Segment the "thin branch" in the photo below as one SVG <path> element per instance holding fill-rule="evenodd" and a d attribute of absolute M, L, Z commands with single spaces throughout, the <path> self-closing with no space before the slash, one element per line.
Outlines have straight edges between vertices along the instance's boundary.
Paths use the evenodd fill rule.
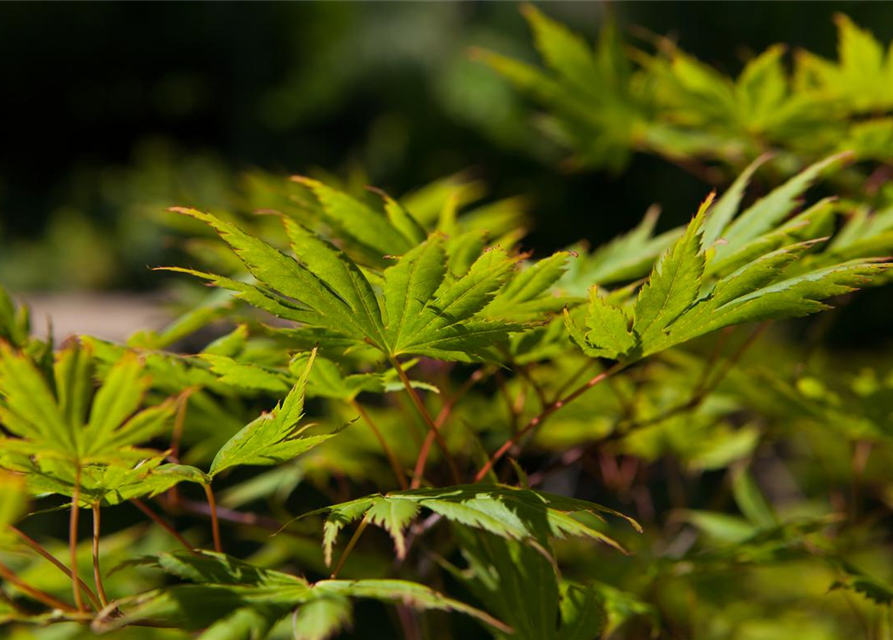
<path fill-rule="evenodd" d="M 368 524 L 368 513 L 363 518 L 341 555 L 337 564 L 330 577 L 330 579 L 335 579 L 343 567 L 348 557 L 359 540 L 362 534 L 365 530 Z"/>
<path fill-rule="evenodd" d="M 359 403 L 355 398 L 351 398 L 348 402 L 360 415 L 367 424 L 379 442 L 385 454 L 388 459 L 394 474 L 402 490 L 406 490 L 408 486 L 405 474 L 396 456 L 366 410 Z"/>
<path fill-rule="evenodd" d="M 39 555 L 48 561 L 70 579 L 72 579 L 73 575 L 72 571 L 40 544 L 22 531 L 10 524 L 9 528 L 18 538 Z M 97 610 L 102 608 L 101 604 L 96 595 L 83 580 L 75 576 L 79 582 L 83 592 L 86 593 L 91 602 Z"/>
<path fill-rule="evenodd" d="M 78 613 L 77 609 L 66 603 L 43 591 L 26 583 L 22 580 L 6 565 L 0 562 L 0 577 L 23 592 L 50 607 L 71 613 Z"/>
<path fill-rule="evenodd" d="M 71 510 L 69 526 L 69 539 L 70 561 L 72 576 L 72 587 L 76 609 L 79 613 L 85 610 L 78 578 L 78 563 L 77 554 L 78 532 L 79 508 L 81 473 L 80 461 L 75 461 L 76 466 L 74 484 L 72 493 Z"/>
<path fill-rule="evenodd" d="M 390 358 L 391 363 L 397 372 L 405 388 L 417 410 L 421 415 L 446 459 L 454 484 L 461 484 L 461 479 L 457 465 L 450 452 L 444 439 L 438 428 L 418 394 L 412 385 L 410 380 L 397 358 Z"/>
<path fill-rule="evenodd" d="M 550 404 L 539 414 L 530 420 L 527 425 L 507 440 L 491 457 L 483 467 L 479 470 L 474 479 L 475 482 L 480 482 L 500 459 L 526 435 L 536 429 L 552 414 L 582 395 L 591 388 L 623 369 L 625 363 L 617 363 L 609 369 L 598 374 L 566 396 Z"/>
<path fill-rule="evenodd" d="M 168 457 L 175 463 L 179 463 L 179 454 L 188 406 L 188 402 L 191 395 L 200 389 L 194 386 L 186 388 L 182 391 L 178 399 L 178 404 L 171 439 L 170 453 Z M 166 492 L 165 496 L 172 505 L 178 504 L 180 498 L 180 494 L 179 489 L 176 485 Z"/>
<path fill-rule="evenodd" d="M 93 562 L 94 578 L 97 592 L 103 606 L 108 606 L 109 602 L 104 588 L 100 566 L 99 553 L 100 525 L 100 507 L 97 503 L 92 505 L 93 527 L 92 552 Z"/>
<path fill-rule="evenodd" d="M 131 502 L 151 520 L 166 531 L 190 552 L 197 553 L 194 548 L 179 532 L 141 501 L 137 499 L 132 499 Z"/>
<path fill-rule="evenodd" d="M 274 518 L 250 512 L 243 512 L 217 505 L 216 510 L 219 520 L 241 525 L 252 526 L 262 529 L 277 532 L 283 528 L 281 523 Z M 187 512 L 208 517 L 211 517 L 211 510 L 207 503 L 189 500 L 182 500 L 178 506 Z M 164 507 L 163 502 L 159 505 Z"/>
<path fill-rule="evenodd" d="M 220 531 L 215 498 L 210 484 L 203 485 L 208 504 L 210 510 L 214 548 L 217 553 L 223 553 L 220 535 Z"/>
<path fill-rule="evenodd" d="M 489 367 L 483 367 L 476 370 L 451 397 L 445 401 L 434 422 L 436 430 L 429 430 L 420 450 L 416 463 L 410 488 L 418 488 L 423 480 L 427 461 L 436 435 L 443 426 L 451 413 L 456 403 L 462 397 L 478 382 L 494 370 Z"/>

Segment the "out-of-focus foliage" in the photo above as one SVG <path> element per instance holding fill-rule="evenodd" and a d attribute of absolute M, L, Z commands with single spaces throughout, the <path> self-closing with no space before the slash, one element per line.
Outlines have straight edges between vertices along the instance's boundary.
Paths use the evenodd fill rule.
<path fill-rule="evenodd" d="M 545 69 L 488 51 L 478 55 L 548 112 L 542 127 L 574 152 L 574 165 L 623 171 L 635 152 L 653 153 L 675 162 L 719 161 L 738 169 L 769 150 L 783 150 L 789 168 L 840 150 L 852 150 L 859 159 L 890 161 L 893 144 L 893 56 L 872 34 L 843 15 L 836 16 L 838 32 L 838 60 L 828 60 L 806 51 L 796 51 L 789 65 L 784 45 L 776 45 L 752 57 L 734 78 L 691 55 L 666 38 L 650 37 L 643 47 L 628 45 L 613 22 L 605 24 L 594 47 L 567 27 L 529 5 L 524 9 Z"/>

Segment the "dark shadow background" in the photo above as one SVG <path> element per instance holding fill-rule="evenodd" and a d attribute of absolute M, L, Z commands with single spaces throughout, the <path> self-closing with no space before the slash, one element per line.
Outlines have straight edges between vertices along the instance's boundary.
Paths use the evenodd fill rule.
<path fill-rule="evenodd" d="M 322 167 L 342 176 L 363 169 L 367 180 L 396 194 L 469 167 L 492 186 L 492 198 L 523 193 L 533 196 L 536 226 L 527 244 L 543 252 L 585 238 L 597 244 L 632 226 L 653 201 L 664 205 L 664 227 L 685 221 L 709 188 L 663 160 L 639 156 L 620 177 L 590 172 L 568 175 L 557 169 L 561 156 L 537 139 L 525 104 L 494 73 L 467 58 L 468 46 L 481 46 L 535 60 L 530 36 L 515 2 L 381 3 L 1 3 L 0 8 L 0 283 L 18 291 L 61 290 L 153 289 L 161 280 L 145 267 L 165 259 L 165 235 L 147 221 L 154 211 L 175 203 L 209 207 L 228 201 L 241 171 L 255 167 L 286 174 Z M 893 4 L 872 2 L 578 3 L 552 2 L 541 8 L 591 38 L 610 11 L 624 27 L 638 25 L 676 39 L 686 50 L 728 72 L 736 74 L 749 56 L 778 41 L 833 57 L 836 39 L 832 16 L 842 10 L 885 42 L 893 40 Z"/>

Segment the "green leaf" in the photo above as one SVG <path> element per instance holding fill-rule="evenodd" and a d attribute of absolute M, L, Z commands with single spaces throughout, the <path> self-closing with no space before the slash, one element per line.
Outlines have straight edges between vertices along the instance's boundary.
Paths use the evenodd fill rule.
<path fill-rule="evenodd" d="M 281 372 L 249 363 L 241 362 L 235 359 L 225 356 L 202 353 L 198 357 L 209 364 L 211 371 L 218 375 L 221 383 L 249 390 L 259 390 L 277 393 L 289 390 L 289 386 Z"/>
<path fill-rule="evenodd" d="M 428 235 L 424 228 L 405 207 L 382 191 L 378 191 L 384 202 L 385 212 L 393 227 L 399 231 L 406 240 L 409 246 L 415 246 L 424 242 Z"/>
<path fill-rule="evenodd" d="M 609 304 L 600 296 L 597 287 L 593 287 L 590 291 L 590 301 L 586 317 L 586 324 L 590 330 L 582 341 L 578 340 L 578 344 L 584 344 L 588 347 L 587 354 L 591 356 L 619 359 L 626 355 L 635 345 L 636 341 L 630 329 L 630 320 L 622 309 Z M 565 313 L 566 321 L 571 322 L 569 315 Z"/>
<path fill-rule="evenodd" d="M 452 284 L 442 286 L 433 298 L 426 300 L 420 311 L 403 322 L 400 340 L 392 344 L 392 355 L 407 354 L 426 355 L 443 359 L 458 359 L 463 360 L 484 359 L 486 348 L 507 337 L 509 333 L 522 330 L 523 326 L 516 323 L 498 321 L 476 321 L 478 313 L 485 308 L 508 279 L 518 259 L 510 257 L 500 247 L 494 247 L 476 260 L 467 273 Z"/>
<path fill-rule="evenodd" d="M 392 358 L 401 355 L 425 355 L 446 360 L 476 361 L 497 358 L 491 348 L 514 332 L 526 330 L 525 324 L 498 318 L 484 311 L 510 279 L 518 259 L 497 246 L 479 255 L 469 268 L 453 272 L 465 258 L 452 251 L 453 238 L 448 244 L 442 235 L 434 235 L 406 252 L 379 280 L 376 273 L 359 268 L 347 255 L 292 220 L 284 221 L 297 256 L 296 260 L 216 217 L 189 209 L 175 210 L 210 224 L 234 250 L 260 284 L 254 285 L 210 274 L 178 269 L 233 291 L 248 302 L 285 319 L 303 323 L 301 328 L 273 330 L 276 335 L 300 346 L 347 349 L 377 349 Z M 532 267 L 529 274 L 521 276 L 510 295 L 526 304 L 525 315 L 556 306 L 556 300 L 541 296 L 560 270 L 561 256 Z M 481 232 L 472 232 L 479 249 Z M 371 286 L 381 281 L 381 293 Z"/>
<path fill-rule="evenodd" d="M 284 614 L 279 608 L 258 606 L 259 607 L 241 607 L 215 622 L 199 636 L 197 640 L 258 640 L 266 637 L 272 628 Z"/>
<path fill-rule="evenodd" d="M 749 165 L 739 175 L 733 183 L 713 205 L 703 226 L 703 233 L 702 242 L 705 248 L 711 247 L 721 236 L 738 211 L 745 191 L 755 171 L 771 158 L 772 154 L 764 154 Z"/>
<path fill-rule="evenodd" d="M 51 390 L 36 367 L 27 356 L 14 350 L 9 344 L 0 342 L 0 395 L 3 399 L 0 409 L 0 420 L 9 431 L 18 436 L 39 441 L 48 445 L 58 452 L 74 456 L 78 455 L 80 448 L 79 434 L 61 411 Z"/>
<path fill-rule="evenodd" d="M 713 194 L 701 206 L 697 214 L 686 230 L 685 234 L 667 251 L 654 268 L 648 283 L 642 287 L 635 304 L 633 329 L 641 341 L 646 343 L 660 336 L 666 327 L 684 313 L 699 295 L 705 261 L 701 246 L 701 227 L 706 212 L 712 203 Z"/>
<path fill-rule="evenodd" d="M 553 562 L 542 552 L 516 540 L 506 539 L 458 525 L 453 525 L 453 534 L 468 568 L 458 568 L 442 559 L 441 564 L 481 602 L 489 611 L 512 627 L 514 633 L 510 637 L 522 640 L 536 640 L 555 637 L 559 614 L 559 593 L 558 576 Z"/>
<path fill-rule="evenodd" d="M 386 497 L 377 498 L 366 513 L 366 517 L 370 523 L 383 528 L 388 531 L 394 541 L 397 559 L 404 559 L 406 551 L 404 531 L 419 513 L 419 505 L 413 502 L 397 500 L 391 500 Z"/>
<path fill-rule="evenodd" d="M 866 574 L 847 562 L 834 562 L 845 575 L 841 579 L 837 580 L 829 587 L 829 591 L 844 589 L 858 593 L 877 604 L 889 607 L 893 602 L 893 587 L 888 584 Z"/>
<path fill-rule="evenodd" d="M 567 581 L 561 584 L 561 622 L 556 640 L 587 640 L 597 637 L 605 625 L 605 618 L 602 601 L 599 593 L 595 588 L 572 582 Z"/>
<path fill-rule="evenodd" d="M 718 257 L 769 231 L 775 227 L 795 209 L 797 200 L 816 179 L 828 168 L 848 158 L 851 154 L 839 154 L 827 158 L 808 167 L 758 201 L 739 216 L 725 229 L 720 232 L 727 243 L 716 248 Z"/>
<path fill-rule="evenodd" d="M 446 273 L 446 257 L 443 247 L 443 236 L 434 235 L 402 256 L 395 265 L 385 270 L 383 290 L 388 321 L 386 332 L 389 345 L 400 345 L 408 336 L 412 335 L 410 328 L 422 310 L 441 285 Z"/>
<path fill-rule="evenodd" d="M 327 512 L 323 545 L 327 563 L 331 562 L 332 546 L 339 531 L 348 524 L 364 517 L 372 519 L 391 533 L 399 553 L 403 545 L 402 532 L 422 507 L 439 514 L 449 521 L 484 530 L 499 536 L 533 543 L 540 547 L 547 544 L 551 538 L 580 537 L 601 541 L 620 550 L 621 546 L 607 535 L 575 518 L 580 513 L 600 514 L 608 513 L 625 519 L 638 529 L 638 524 L 630 518 L 594 503 L 560 497 L 551 494 L 501 485 L 478 484 L 449 487 L 441 489 L 422 489 L 392 492 L 384 496 L 374 495 L 303 514 L 299 519 Z M 400 502 L 407 502 L 412 506 L 401 506 Z"/>
<path fill-rule="evenodd" d="M 314 590 L 323 595 L 336 594 L 354 598 L 369 598 L 387 602 L 398 603 L 420 610 L 456 611 L 467 615 L 483 623 L 489 627 L 504 633 L 511 633 L 511 628 L 479 609 L 443 595 L 424 585 L 404 580 L 382 579 L 365 579 L 363 580 L 324 580 L 314 584 Z"/>
<path fill-rule="evenodd" d="M 278 404 L 269 415 L 262 415 L 245 427 L 224 444 L 213 460 L 210 471 L 212 477 L 229 468 L 246 465 L 267 466 L 287 461 L 333 437 L 335 433 L 312 435 L 305 435 L 306 427 L 297 427 L 302 418 L 306 385 L 313 363 L 314 353 L 301 376 L 282 403 Z"/>
<path fill-rule="evenodd" d="M 586 41 L 563 25 L 548 18 L 532 4 L 523 5 L 522 11 L 532 30 L 538 51 L 546 64 L 576 86 L 581 91 L 589 93 L 600 78 L 591 48 Z"/>
<path fill-rule="evenodd" d="M 297 261 L 268 244 L 244 232 L 234 225 L 223 221 L 210 214 L 203 213 L 193 209 L 175 208 L 171 210 L 197 219 L 211 226 L 235 252 L 255 278 L 266 286 L 287 297 L 298 301 L 313 313 L 311 317 L 316 323 L 337 334 L 348 335 L 362 340 L 367 334 L 357 320 L 354 312 L 343 299 L 330 290 L 322 280 Z"/>
<path fill-rule="evenodd" d="M 778 521 L 769 504 L 750 473 L 744 470 L 733 473 L 732 482 L 732 489 L 735 500 L 740 510 L 752 524 L 764 529 L 770 529 L 779 525 Z"/>
<path fill-rule="evenodd" d="M 350 616 L 347 599 L 366 598 L 406 605 L 421 610 L 460 611 L 501 632 L 509 631 L 508 627 L 483 611 L 447 597 L 423 585 L 403 580 L 324 580 L 311 585 L 304 579 L 281 572 L 260 568 L 224 555 L 202 551 L 197 553 L 177 552 L 137 559 L 133 564 L 155 566 L 178 577 L 199 583 L 173 586 L 117 600 L 123 615 L 100 615 L 93 623 L 93 631 L 107 631 L 146 621 L 162 622 L 189 630 L 208 627 L 211 638 L 226 638 L 227 621 L 239 631 L 263 628 L 261 622 L 268 621 L 272 624 L 297 606 L 298 638 L 324 638 L 348 621 Z"/>
<path fill-rule="evenodd" d="M 851 292 L 870 281 L 870 278 L 890 268 L 890 264 L 855 261 L 813 271 L 751 290 L 736 287 L 738 278 L 752 277 L 759 274 L 750 274 L 747 266 L 717 283 L 715 296 L 697 305 L 662 338 L 645 347 L 642 355 L 647 355 L 727 326 L 749 322 L 800 317 L 825 310 L 830 307 L 821 301 L 827 298 Z M 733 292 L 740 295 L 730 299 Z"/>
<path fill-rule="evenodd" d="M 551 295 L 553 287 L 566 272 L 570 253 L 562 251 L 542 260 L 538 261 L 515 273 L 508 283 L 494 298 L 484 311 L 488 317 L 517 320 L 539 320 L 544 313 L 560 309 L 565 303 L 564 299 L 555 295 Z"/>
<path fill-rule="evenodd" d="M 309 188 L 320 202 L 326 221 L 336 228 L 340 234 L 357 243 L 374 264 L 379 263 L 385 255 L 403 253 L 412 246 L 404 235 L 387 217 L 344 193 L 315 180 L 301 176 L 294 176 L 294 180 Z"/>
<path fill-rule="evenodd" d="M 349 599 L 338 594 L 333 593 L 318 597 L 299 607 L 295 615 L 293 629 L 295 640 L 326 640 L 333 637 L 352 624 L 352 605 Z"/>
<path fill-rule="evenodd" d="M 681 229 L 672 230 L 657 236 L 652 235 L 659 215 L 659 208 L 651 207 L 636 228 L 587 254 L 580 247 L 581 257 L 571 262 L 567 273 L 558 284 L 571 295 L 584 296 L 594 282 L 603 286 L 617 282 L 631 280 L 647 275 L 654 262 L 681 234 Z"/>
<path fill-rule="evenodd" d="M 90 412 L 90 419 L 84 430 L 85 450 L 86 455 L 100 451 L 107 447 L 113 437 L 114 431 L 136 411 L 142 402 L 142 398 L 149 385 L 149 379 L 143 375 L 143 365 L 135 354 L 129 352 L 111 368 L 102 385 L 96 394 Z"/>
<path fill-rule="evenodd" d="M 803 229 L 812 228 L 814 217 L 822 226 L 832 211 L 826 199 L 778 227 L 775 213 L 781 207 L 788 213 L 794 204 L 794 194 L 800 193 L 821 169 L 839 158 L 835 157 L 813 166 L 749 209 L 752 223 L 742 216 L 732 226 L 745 219 L 744 228 L 756 229 L 759 236 L 746 242 L 724 258 L 712 261 L 705 269 L 707 251 L 718 251 L 718 247 L 703 249 L 700 237 L 710 200 L 705 201 L 683 235 L 655 266 L 648 282 L 639 292 L 633 311 L 632 346 L 624 329 L 623 310 L 601 302 L 591 303 L 585 320 L 590 331 L 583 334 L 566 311 L 565 323 L 572 340 L 589 356 L 619 358 L 631 362 L 725 327 L 750 322 L 805 316 L 829 308 L 822 300 L 851 291 L 890 267 L 871 259 L 841 262 L 826 253 L 811 264 L 803 258 L 821 239 L 792 242 Z M 796 271 L 793 276 L 783 278 L 789 268 Z M 767 233 L 764 225 L 767 215 L 771 227 Z M 809 264 L 830 265 L 809 270 Z M 713 282 L 716 272 L 727 274 Z M 611 344 L 599 342 L 611 338 Z"/>
<path fill-rule="evenodd" d="M 0 285 L 0 338 L 9 342 L 15 347 L 23 347 L 30 333 L 30 325 L 28 308 L 24 306 L 17 307 L 13 300 L 5 289 Z"/>
<path fill-rule="evenodd" d="M 24 477 L 0 471 L 0 549 L 5 549 L 14 545 L 15 539 L 9 532 L 9 525 L 14 525 L 25 513 L 27 505 L 27 491 Z"/>
<path fill-rule="evenodd" d="M 299 260 L 347 304 L 366 337 L 370 338 L 379 344 L 384 344 L 382 317 L 376 296 L 366 277 L 352 260 L 332 245 L 296 222 L 286 218 L 284 223 L 294 251 Z"/>
<path fill-rule="evenodd" d="M 140 557 L 129 560 L 122 566 L 147 566 L 156 568 L 181 579 L 200 584 L 235 585 L 265 587 L 277 587 L 288 588 L 308 585 L 303 579 L 281 572 L 259 567 L 225 554 L 205 550 L 189 551 L 178 550 L 171 552 Z"/>

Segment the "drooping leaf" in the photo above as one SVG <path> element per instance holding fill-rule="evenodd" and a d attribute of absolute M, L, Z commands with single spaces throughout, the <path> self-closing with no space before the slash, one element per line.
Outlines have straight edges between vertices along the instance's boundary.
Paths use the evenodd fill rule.
<path fill-rule="evenodd" d="M 487 531 L 499 536 L 521 541 L 528 541 L 539 546 L 547 545 L 551 538 L 580 537 L 601 541 L 622 551 L 620 544 L 599 530 L 575 518 L 574 514 L 587 513 L 597 515 L 610 514 L 624 518 L 638 529 L 638 524 L 628 517 L 594 503 L 566 498 L 546 493 L 500 485 L 480 484 L 431 489 L 426 489 L 392 492 L 384 496 L 373 495 L 303 514 L 300 518 L 326 513 L 323 544 L 328 564 L 331 560 L 331 550 L 338 532 L 346 525 L 364 517 L 375 518 L 375 522 L 390 532 L 399 551 L 403 546 L 402 532 L 423 507 L 442 516 L 447 520 Z M 402 506 L 399 502 L 409 502 L 413 506 Z"/>

